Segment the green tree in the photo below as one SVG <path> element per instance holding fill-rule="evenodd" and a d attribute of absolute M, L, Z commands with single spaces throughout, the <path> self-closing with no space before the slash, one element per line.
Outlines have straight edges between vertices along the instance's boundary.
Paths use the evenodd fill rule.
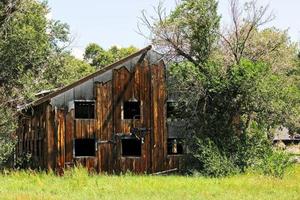
<path fill-rule="evenodd" d="M 46 15 L 48 12 L 48 8 L 46 4 L 31 0 L 25 0 L 18 4 L 15 11 L 6 21 L 5 26 L 0 31 L 0 44 L 1 50 L 0 54 L 1 62 L 1 68 L 0 73 L 1 81 L 0 83 L 1 87 L 5 86 L 7 87 L 15 85 L 20 76 L 28 71 L 32 71 L 36 73 L 40 72 L 47 65 L 49 57 L 53 54 L 55 50 L 54 46 L 58 46 L 60 42 L 64 43 L 68 40 L 67 36 L 68 32 L 68 26 L 57 21 L 51 21 L 47 20 Z"/>
<path fill-rule="evenodd" d="M 57 88 L 65 86 L 82 78 L 94 72 L 95 70 L 96 69 L 84 61 L 78 59 L 66 52 L 60 54 L 55 61 L 53 59 L 51 64 L 52 68 L 46 68 L 48 69 L 43 72 L 43 76 L 41 78 L 39 87 L 44 89 L 49 88 L 49 89 L 54 88 L 52 87 Z"/>
<path fill-rule="evenodd" d="M 0 168 L 9 160 L 9 156 L 13 150 L 15 139 L 12 134 L 15 130 L 16 126 L 17 113 L 16 111 L 17 105 L 23 104 L 35 98 L 34 93 L 40 90 L 45 86 L 41 83 L 48 82 L 42 78 L 46 78 L 46 72 L 53 68 L 54 64 L 61 58 L 65 47 L 69 44 L 68 33 L 69 35 L 68 25 L 54 20 L 48 20 L 46 16 L 50 10 L 46 3 L 33 0 L 8 0 L 0 2 L 0 90 L 1 94 L 0 101 L 0 161 Z M 53 88 L 55 85 L 48 85 L 48 88 Z"/>
<path fill-rule="evenodd" d="M 133 46 L 126 47 L 122 47 L 120 48 L 116 46 L 113 46 L 109 48 L 107 52 L 111 55 L 112 55 L 113 59 L 113 62 L 115 62 L 130 55 L 131 54 L 135 53 L 139 49 Z"/>
<path fill-rule="evenodd" d="M 280 30 L 273 27 L 274 28 L 268 28 L 260 30 L 262 31 L 255 30 L 246 47 L 244 56 L 250 60 L 255 61 L 262 61 L 266 63 L 270 64 L 273 71 L 281 72 L 284 73 L 290 70 L 296 66 L 297 54 L 298 49 L 297 48 L 297 43 L 291 41 L 287 31 Z"/>
<path fill-rule="evenodd" d="M 217 12 L 217 8 L 218 4 L 217 1 L 203 0 L 183 0 L 169 16 L 167 14 L 161 3 L 157 9 L 157 18 L 153 17 L 149 18 L 144 10 L 141 24 L 150 30 L 151 34 L 150 38 L 156 47 L 171 58 L 185 59 L 197 66 L 203 73 L 205 70 L 204 65 L 205 63 L 216 46 L 216 42 L 218 38 L 219 25 L 220 17 Z"/>
<path fill-rule="evenodd" d="M 158 17 L 147 17 L 144 12 L 142 22 L 147 26 L 151 33 L 151 39 L 158 49 L 166 53 L 172 60 L 169 70 L 169 90 L 177 99 L 182 118 L 186 120 L 189 130 L 188 141 L 190 153 L 189 167 L 211 176 L 220 176 L 245 170 L 246 168 L 257 164 L 259 159 L 263 159 L 272 152 L 270 143 L 267 136 L 271 128 L 288 124 L 292 116 L 299 119 L 299 107 L 300 93 L 289 73 L 294 68 L 295 46 L 291 44 L 285 33 L 274 29 L 268 29 L 258 32 L 260 26 L 268 22 L 273 18 L 269 15 L 267 7 L 258 7 L 255 1 L 245 4 L 244 16 L 239 8 L 237 0 L 231 0 L 231 7 L 233 28 L 224 33 L 219 30 L 219 17 L 217 13 L 217 2 L 205 0 L 184 0 L 168 16 L 160 5 L 157 10 Z M 288 64 L 283 67 L 277 55 L 287 55 Z M 285 70 L 274 70 L 280 68 Z"/>
<path fill-rule="evenodd" d="M 138 49 L 132 46 L 131 46 L 124 48 L 118 48 L 117 46 L 113 46 L 109 49 L 107 51 L 105 50 L 97 44 L 93 43 L 92 43 L 87 46 L 85 50 L 84 59 L 93 66 L 99 69 L 100 69 L 129 55 L 137 51 Z"/>

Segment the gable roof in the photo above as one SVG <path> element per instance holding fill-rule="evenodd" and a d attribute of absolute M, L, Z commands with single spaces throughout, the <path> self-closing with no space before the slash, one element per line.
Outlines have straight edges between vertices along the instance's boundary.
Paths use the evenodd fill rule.
<path fill-rule="evenodd" d="M 23 106 L 19 109 L 20 111 L 30 106 L 35 106 L 43 103 L 58 95 L 59 95 L 69 90 L 70 89 L 75 87 L 89 80 L 106 72 L 110 70 L 115 68 L 115 67 L 120 65 L 137 56 L 141 55 L 140 61 L 141 60 L 142 60 L 147 52 L 150 50 L 151 50 L 152 46 L 150 45 L 146 47 L 122 59 L 99 70 L 81 79 L 53 92 L 38 99 L 24 106 Z"/>

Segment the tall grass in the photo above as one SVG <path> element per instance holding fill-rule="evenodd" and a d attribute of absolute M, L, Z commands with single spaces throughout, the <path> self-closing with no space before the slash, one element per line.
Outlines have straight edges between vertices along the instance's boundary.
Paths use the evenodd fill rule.
<path fill-rule="evenodd" d="M 182 200 L 195 199 L 274 199 L 286 199 L 293 200 L 300 199 L 300 166 L 290 168 L 286 176 L 282 179 L 275 178 L 251 173 L 224 178 L 184 177 L 186 176 L 137 176 L 130 174 L 120 176 L 98 175 L 90 175 L 84 168 L 76 168 L 65 173 L 64 177 L 58 177 L 52 173 L 23 171 L 4 173 L 0 176 L 0 199 L 131 199 L 178 199 Z"/>

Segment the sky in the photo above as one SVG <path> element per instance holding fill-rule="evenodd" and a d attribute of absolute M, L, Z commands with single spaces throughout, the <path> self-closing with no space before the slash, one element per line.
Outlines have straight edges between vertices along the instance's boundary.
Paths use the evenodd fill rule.
<path fill-rule="evenodd" d="M 49 17 L 69 24 L 72 38 L 74 40 L 71 46 L 72 52 L 76 57 L 81 58 L 85 48 L 89 43 L 94 42 L 105 48 L 108 48 L 113 45 L 124 47 L 131 45 L 142 48 L 148 45 L 150 42 L 138 33 L 138 19 L 141 15 L 142 10 L 145 10 L 150 15 L 154 13 L 153 6 L 157 6 L 160 0 L 83 0 L 48 0 L 48 3 L 51 10 Z M 274 26 L 281 29 L 288 29 L 292 40 L 298 42 L 300 41 L 300 25 L 299 21 L 300 17 L 300 0 L 258 0 L 259 4 L 264 5 L 268 4 L 276 17 L 268 26 Z M 219 0 L 219 12 L 222 16 L 222 24 L 229 24 L 229 13 L 228 0 Z M 164 0 L 164 5 L 168 11 L 172 9 L 176 6 L 176 0 Z M 246 0 L 241 0 L 242 4 Z"/>

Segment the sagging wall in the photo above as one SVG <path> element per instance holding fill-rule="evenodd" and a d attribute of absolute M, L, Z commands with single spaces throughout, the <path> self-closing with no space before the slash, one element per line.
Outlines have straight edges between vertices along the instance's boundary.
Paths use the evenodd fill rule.
<path fill-rule="evenodd" d="M 29 118 L 30 123 L 37 129 L 42 125 L 43 134 L 42 139 L 43 152 L 39 158 L 39 165 L 45 168 L 57 169 L 78 164 L 82 164 L 90 169 L 94 169 L 100 172 L 125 172 L 128 170 L 140 173 L 146 172 L 151 173 L 179 167 L 182 157 L 167 155 L 167 140 L 168 136 L 166 124 L 166 99 L 165 68 L 163 61 L 161 61 L 157 64 L 150 64 L 147 60 L 131 68 L 123 67 L 112 70 L 111 75 L 111 79 L 105 79 L 105 81 L 94 81 L 83 91 L 71 96 L 71 93 L 65 93 L 63 100 L 54 99 L 35 108 L 34 110 L 39 109 L 41 113 L 34 111 L 33 116 Z M 121 147 L 121 138 L 129 134 L 132 127 L 145 128 L 149 130 L 144 139 L 144 142 L 141 147 L 141 156 L 137 157 L 130 157 L 122 156 Z M 79 139 L 86 138 L 96 139 L 97 143 L 96 157 L 74 157 L 74 139 Z M 75 119 L 74 104 L 70 99 L 77 100 L 95 100 L 95 119 Z M 122 104 L 134 96 L 141 104 L 141 115 L 140 119 L 122 119 Z M 20 138 L 24 136 L 28 138 L 34 135 L 41 135 L 38 131 L 31 129 L 27 131 L 18 131 Z M 33 153 L 38 150 L 31 151 L 32 147 L 28 145 L 23 148 L 24 142 L 19 141 L 19 154 L 28 150 Z M 88 94 L 92 91 L 92 96 Z M 37 119 L 41 121 L 37 124 Z"/>

